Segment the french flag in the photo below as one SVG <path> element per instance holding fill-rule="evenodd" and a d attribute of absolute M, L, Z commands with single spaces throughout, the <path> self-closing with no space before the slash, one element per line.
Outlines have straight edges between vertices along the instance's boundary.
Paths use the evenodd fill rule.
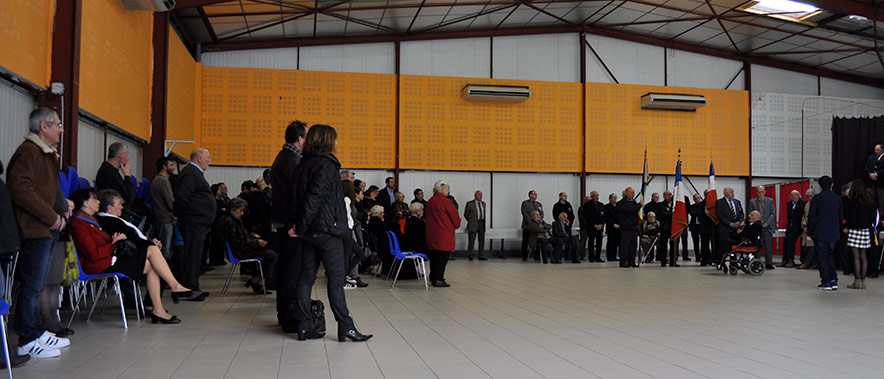
<path fill-rule="evenodd" d="M 716 226 L 719 222 L 716 213 L 715 203 L 717 200 L 717 192 L 715 184 L 715 176 L 713 163 L 710 159 L 710 168 L 708 190 L 707 194 L 705 199 L 706 203 L 705 207 L 707 216 L 711 219 Z"/>
<path fill-rule="evenodd" d="M 676 172 L 674 194 L 675 203 L 672 216 L 671 235 L 671 239 L 673 240 L 677 239 L 687 226 L 687 220 L 688 222 L 686 206 L 682 196 L 682 188 L 683 184 L 681 170 L 682 163 L 680 159 L 677 163 Z"/>

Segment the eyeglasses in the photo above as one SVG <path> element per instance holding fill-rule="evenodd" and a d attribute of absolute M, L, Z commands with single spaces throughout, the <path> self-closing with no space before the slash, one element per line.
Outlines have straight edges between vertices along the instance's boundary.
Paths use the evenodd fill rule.
<path fill-rule="evenodd" d="M 60 128 L 64 127 L 63 126 L 63 123 L 60 121 L 56 123 L 57 122 L 49 121 L 43 121 L 46 122 L 50 127 L 52 126 L 56 126 Z"/>

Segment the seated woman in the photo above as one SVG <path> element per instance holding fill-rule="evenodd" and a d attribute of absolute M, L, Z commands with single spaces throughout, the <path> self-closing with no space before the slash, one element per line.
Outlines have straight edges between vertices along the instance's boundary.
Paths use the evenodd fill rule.
<path fill-rule="evenodd" d="M 262 258 L 262 270 L 268 282 L 272 283 L 277 254 L 267 248 L 268 242 L 258 238 L 254 234 L 250 235 L 244 226 L 241 220 L 248 203 L 241 198 L 233 198 L 228 204 L 228 212 L 222 216 L 218 223 L 219 233 L 230 246 L 232 254 L 238 259 Z M 253 275 L 251 279 L 245 283 L 246 287 L 251 287 L 256 294 L 263 294 L 265 284 L 258 275 Z"/>
<path fill-rule="evenodd" d="M 95 274 L 115 272 L 124 274 L 136 281 L 146 275 L 148 292 L 153 308 L 150 315 L 153 323 L 176 324 L 182 322 L 179 318 L 166 312 L 161 301 L 160 279 L 164 280 L 172 290 L 173 302 L 179 296 L 185 297 L 192 293 L 189 289 L 181 285 L 172 274 L 158 246 L 152 242 L 138 236 L 141 232 L 121 230 L 105 231 L 94 215 L 100 210 L 116 217 L 123 213 L 120 194 L 113 190 L 102 190 L 103 202 L 99 203 L 95 193 L 90 189 L 79 189 L 71 195 L 76 210 L 70 228 L 73 241 L 77 249 L 82 270 L 87 274 Z M 125 240 L 132 242 L 135 247 L 130 255 L 114 255 L 116 245 Z M 130 240 L 129 235 L 136 236 Z"/>
<path fill-rule="evenodd" d="M 572 234 L 571 224 L 567 214 L 562 211 L 558 216 L 557 220 L 552 223 L 552 232 L 553 236 L 552 240 L 554 248 L 554 255 L 553 260 L 560 263 L 563 258 L 563 249 L 567 248 L 567 253 L 566 258 L 571 259 L 571 263 L 580 263 L 577 254 L 577 248 L 579 244 L 577 236 Z"/>
<path fill-rule="evenodd" d="M 403 251 L 410 251 L 427 254 L 426 231 L 425 233 L 426 222 L 423 218 L 424 206 L 421 202 L 410 203 L 410 215 L 407 219 L 405 225 L 405 230 L 401 247 Z"/>
<path fill-rule="evenodd" d="M 640 229 L 641 233 L 641 243 L 642 249 L 646 254 L 650 254 L 651 249 L 659 243 L 658 239 L 660 235 L 660 222 L 656 220 L 656 214 L 653 212 L 648 212 L 646 219 L 642 221 Z"/>

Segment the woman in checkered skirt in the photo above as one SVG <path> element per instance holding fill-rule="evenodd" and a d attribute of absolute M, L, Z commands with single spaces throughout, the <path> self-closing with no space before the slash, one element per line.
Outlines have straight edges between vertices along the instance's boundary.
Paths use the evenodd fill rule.
<path fill-rule="evenodd" d="M 847 246 L 851 251 L 853 258 L 853 271 L 856 280 L 847 288 L 856 289 L 865 289 L 865 276 L 868 264 L 866 254 L 871 245 L 871 234 L 876 215 L 876 209 L 872 198 L 863 182 L 858 179 L 850 183 L 850 189 L 848 195 L 849 199 L 844 210 L 845 227 L 848 238 Z"/>

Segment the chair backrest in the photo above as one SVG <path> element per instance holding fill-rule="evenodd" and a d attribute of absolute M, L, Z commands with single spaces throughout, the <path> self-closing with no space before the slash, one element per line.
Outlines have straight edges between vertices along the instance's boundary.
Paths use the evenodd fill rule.
<path fill-rule="evenodd" d="M 76 169 L 70 166 L 67 166 L 68 174 L 68 182 L 69 182 L 67 187 L 68 191 L 66 194 L 68 196 L 79 188 L 79 183 L 80 179 L 78 173 Z"/>
<path fill-rule="evenodd" d="M 375 236 L 370 232 L 364 229 L 362 229 L 362 234 L 364 243 L 368 246 L 369 250 L 374 252 L 377 253 L 377 240 Z"/>
<path fill-rule="evenodd" d="M 389 248 L 391 255 L 395 256 L 399 255 L 398 246 L 398 241 L 394 246 L 394 240 L 395 236 L 392 232 L 388 231 L 386 231 L 388 242 Z"/>
<path fill-rule="evenodd" d="M 239 262 L 240 260 L 234 257 L 232 250 L 228 242 L 224 240 L 224 244 L 226 248 L 227 254 L 228 259 L 231 264 L 235 264 Z"/>
<path fill-rule="evenodd" d="M 149 179 L 145 178 L 142 179 L 141 190 L 141 195 L 147 204 L 147 205 L 151 205 L 151 188 Z"/>
<path fill-rule="evenodd" d="M 68 176 L 62 171 L 58 171 L 59 178 L 59 182 L 60 188 L 62 191 L 65 197 L 69 197 L 70 195 L 69 189 L 70 185 L 70 181 Z"/>
<path fill-rule="evenodd" d="M 84 178 L 79 178 L 78 183 L 77 189 L 80 189 L 91 188 L 89 184 L 89 183 L 88 179 Z"/>

